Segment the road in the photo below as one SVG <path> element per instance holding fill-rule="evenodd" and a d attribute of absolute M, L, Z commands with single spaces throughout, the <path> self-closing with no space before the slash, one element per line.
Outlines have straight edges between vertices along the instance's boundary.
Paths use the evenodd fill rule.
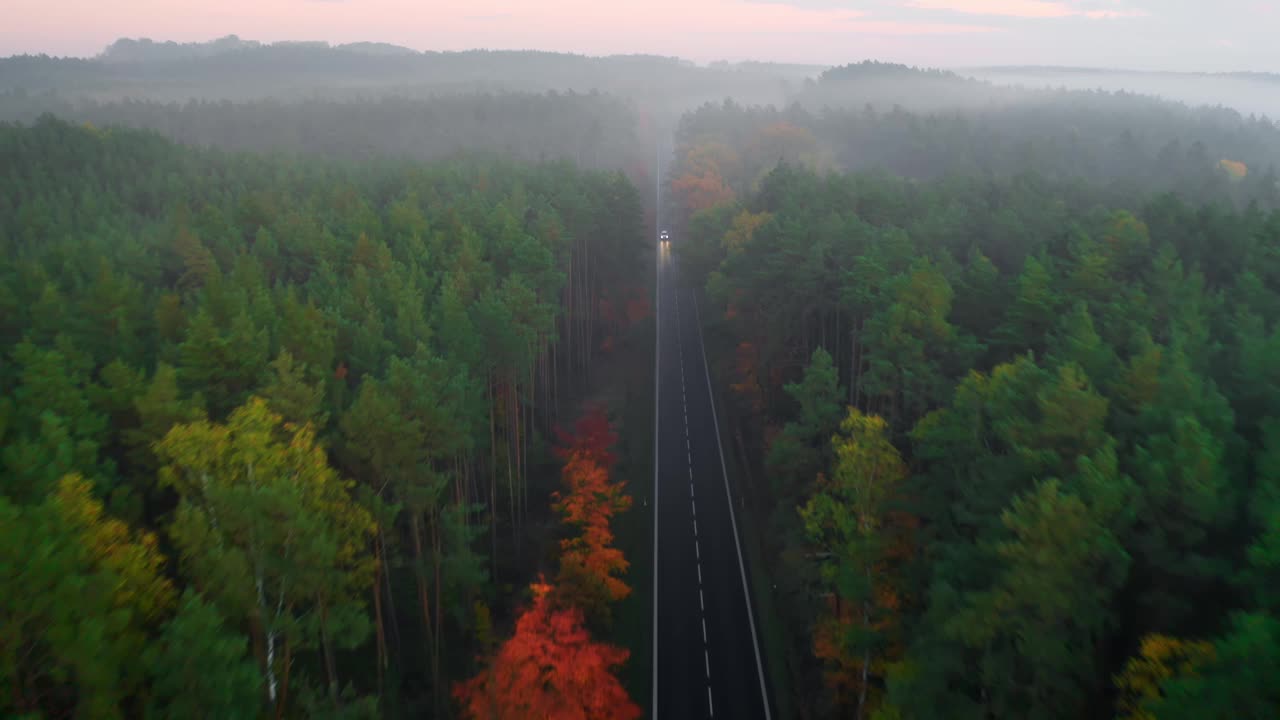
<path fill-rule="evenodd" d="M 771 719 L 757 632 L 752 614 L 739 535 L 712 398 L 694 291 L 679 286 L 676 263 L 669 248 L 660 247 L 658 255 L 655 463 L 655 584 L 653 717 L 657 720 L 694 718 Z"/>

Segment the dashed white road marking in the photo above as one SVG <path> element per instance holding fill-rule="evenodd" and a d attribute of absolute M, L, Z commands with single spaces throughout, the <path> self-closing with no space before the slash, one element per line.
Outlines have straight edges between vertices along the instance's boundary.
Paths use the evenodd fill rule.
<path fill-rule="evenodd" d="M 704 641 L 704 645 L 707 641 L 706 628 L 705 621 L 705 617 L 703 617 L 701 623 L 702 621 L 702 630 Z M 704 647 L 704 655 L 706 655 L 707 651 Z M 708 669 L 708 677 L 709 675 L 709 667 Z"/>
<path fill-rule="evenodd" d="M 698 333 L 699 352 L 703 362 L 707 390 L 712 403 L 711 407 L 714 431 L 719 455 L 722 478 L 724 482 L 726 500 L 729 507 L 731 524 L 735 548 L 737 554 L 744 600 L 746 607 L 761 694 L 765 720 L 771 720 L 768 696 L 764 678 L 759 640 L 754 623 L 750 589 L 747 583 L 740 539 L 737 530 L 732 504 L 733 495 L 729 485 L 714 400 L 715 395 L 711 382 L 705 349 L 705 342 L 702 336 L 700 316 L 696 295 L 694 299 L 695 323 Z M 711 699 L 710 686 L 708 685 L 709 714 L 714 715 Z"/>
<path fill-rule="evenodd" d="M 709 708 L 709 717 L 714 717 L 714 710 L 711 692 L 710 684 L 709 683 L 707 689 Z"/>
<path fill-rule="evenodd" d="M 700 587 L 699 590 L 700 610 L 704 612 L 705 608 L 703 597 L 702 589 Z"/>
<path fill-rule="evenodd" d="M 698 541 L 695 538 L 695 548 L 696 560 L 700 563 L 700 550 Z"/>
<path fill-rule="evenodd" d="M 700 587 L 702 583 L 701 569 L 700 571 L 700 564 L 698 564 L 697 567 L 698 580 Z"/>
<path fill-rule="evenodd" d="M 691 500 L 692 509 L 692 513 L 696 518 L 696 502 L 695 500 Z"/>

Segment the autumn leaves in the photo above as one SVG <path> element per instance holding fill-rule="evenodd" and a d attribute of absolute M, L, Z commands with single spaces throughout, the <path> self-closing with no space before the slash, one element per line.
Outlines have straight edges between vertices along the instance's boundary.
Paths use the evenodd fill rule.
<path fill-rule="evenodd" d="M 480 675 L 455 687 L 455 694 L 462 704 L 466 716 L 477 720 L 492 718 L 545 718 L 549 720 L 586 720 L 590 718 L 619 718 L 623 720 L 638 718 L 641 714 L 612 672 L 628 658 L 628 650 L 591 641 L 580 611 L 571 607 L 556 607 L 555 589 L 541 582 L 532 585 L 533 603 L 518 619 L 513 636 L 504 643 Z"/>
<path fill-rule="evenodd" d="M 629 564 L 620 551 L 612 546 L 614 539 L 610 526 L 614 516 L 631 508 L 631 498 L 622 492 L 622 483 L 610 480 L 610 472 L 616 463 L 616 457 L 610 450 L 617 440 L 603 411 L 598 407 L 591 410 L 578 421 L 574 434 L 560 433 L 563 445 L 556 453 L 564 462 L 562 478 L 566 491 L 556 494 L 555 510 L 563 517 L 564 522 L 578 534 L 560 542 L 562 553 L 559 581 L 564 601 L 603 621 L 607 621 L 609 604 L 625 598 L 632 591 L 618 576 L 626 572 Z"/>
<path fill-rule="evenodd" d="M 258 397 L 232 412 L 225 425 L 203 421 L 173 427 L 155 449 L 165 462 L 160 479 L 180 496 L 170 533 L 181 554 L 181 565 L 195 587 L 229 617 L 248 625 L 269 703 L 283 708 L 289 691 L 289 656 L 297 647 L 319 647 L 333 687 L 335 635 L 348 635 L 351 624 L 363 622 L 363 596 L 374 580 L 375 562 L 370 551 L 375 524 L 369 512 L 350 497 L 351 483 L 340 478 L 317 443 L 311 427 L 286 424 Z"/>
<path fill-rule="evenodd" d="M 611 450 L 617 439 L 602 408 L 590 409 L 577 423 L 573 434 L 561 432 L 557 456 L 563 460 L 562 478 L 563 490 L 554 494 L 554 505 L 571 534 L 560 542 L 560 569 L 554 585 L 542 581 L 532 584 L 532 604 L 518 617 L 513 636 L 503 643 L 480 674 L 454 688 L 466 716 L 480 720 L 490 718 L 546 718 L 550 720 L 585 720 L 589 718 L 636 719 L 642 714 L 613 673 L 627 660 L 630 651 L 592 640 L 588 626 L 605 626 L 610 620 L 610 604 L 627 596 L 631 589 L 619 578 L 629 566 L 621 551 L 613 546 L 612 518 L 631 507 L 631 498 L 623 493 L 623 483 L 609 477 L 617 459 Z"/>

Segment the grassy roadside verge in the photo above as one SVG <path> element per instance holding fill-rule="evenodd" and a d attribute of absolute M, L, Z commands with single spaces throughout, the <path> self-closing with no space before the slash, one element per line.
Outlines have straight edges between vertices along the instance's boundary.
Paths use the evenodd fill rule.
<path fill-rule="evenodd" d="M 786 646 L 784 630 L 775 606 L 770 569 L 765 557 L 763 540 L 765 528 L 758 515 L 763 510 L 757 506 L 758 502 L 740 480 L 744 477 L 738 455 L 734 450 L 731 439 L 723 434 L 730 428 L 720 391 L 724 384 L 717 374 L 704 329 L 704 351 L 712 385 L 711 394 L 713 407 L 721 433 L 721 444 L 730 446 L 724 451 L 724 463 L 735 500 L 745 503 L 735 508 L 735 517 L 743 551 L 755 622 L 761 646 L 762 658 L 774 718 L 783 719 L 794 717 L 794 710 L 791 703 L 791 690 L 785 666 Z M 705 306 L 705 302 L 699 297 L 699 306 Z"/>

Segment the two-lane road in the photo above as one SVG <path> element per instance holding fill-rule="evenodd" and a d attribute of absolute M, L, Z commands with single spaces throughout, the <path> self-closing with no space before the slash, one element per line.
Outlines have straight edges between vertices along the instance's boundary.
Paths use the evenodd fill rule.
<path fill-rule="evenodd" d="M 660 247 L 658 261 L 656 381 L 655 515 L 654 719 L 659 720 L 694 718 L 770 719 L 762 660 L 747 587 L 746 573 L 712 398 L 694 294 L 678 285 L 675 261 L 668 247 Z"/>

